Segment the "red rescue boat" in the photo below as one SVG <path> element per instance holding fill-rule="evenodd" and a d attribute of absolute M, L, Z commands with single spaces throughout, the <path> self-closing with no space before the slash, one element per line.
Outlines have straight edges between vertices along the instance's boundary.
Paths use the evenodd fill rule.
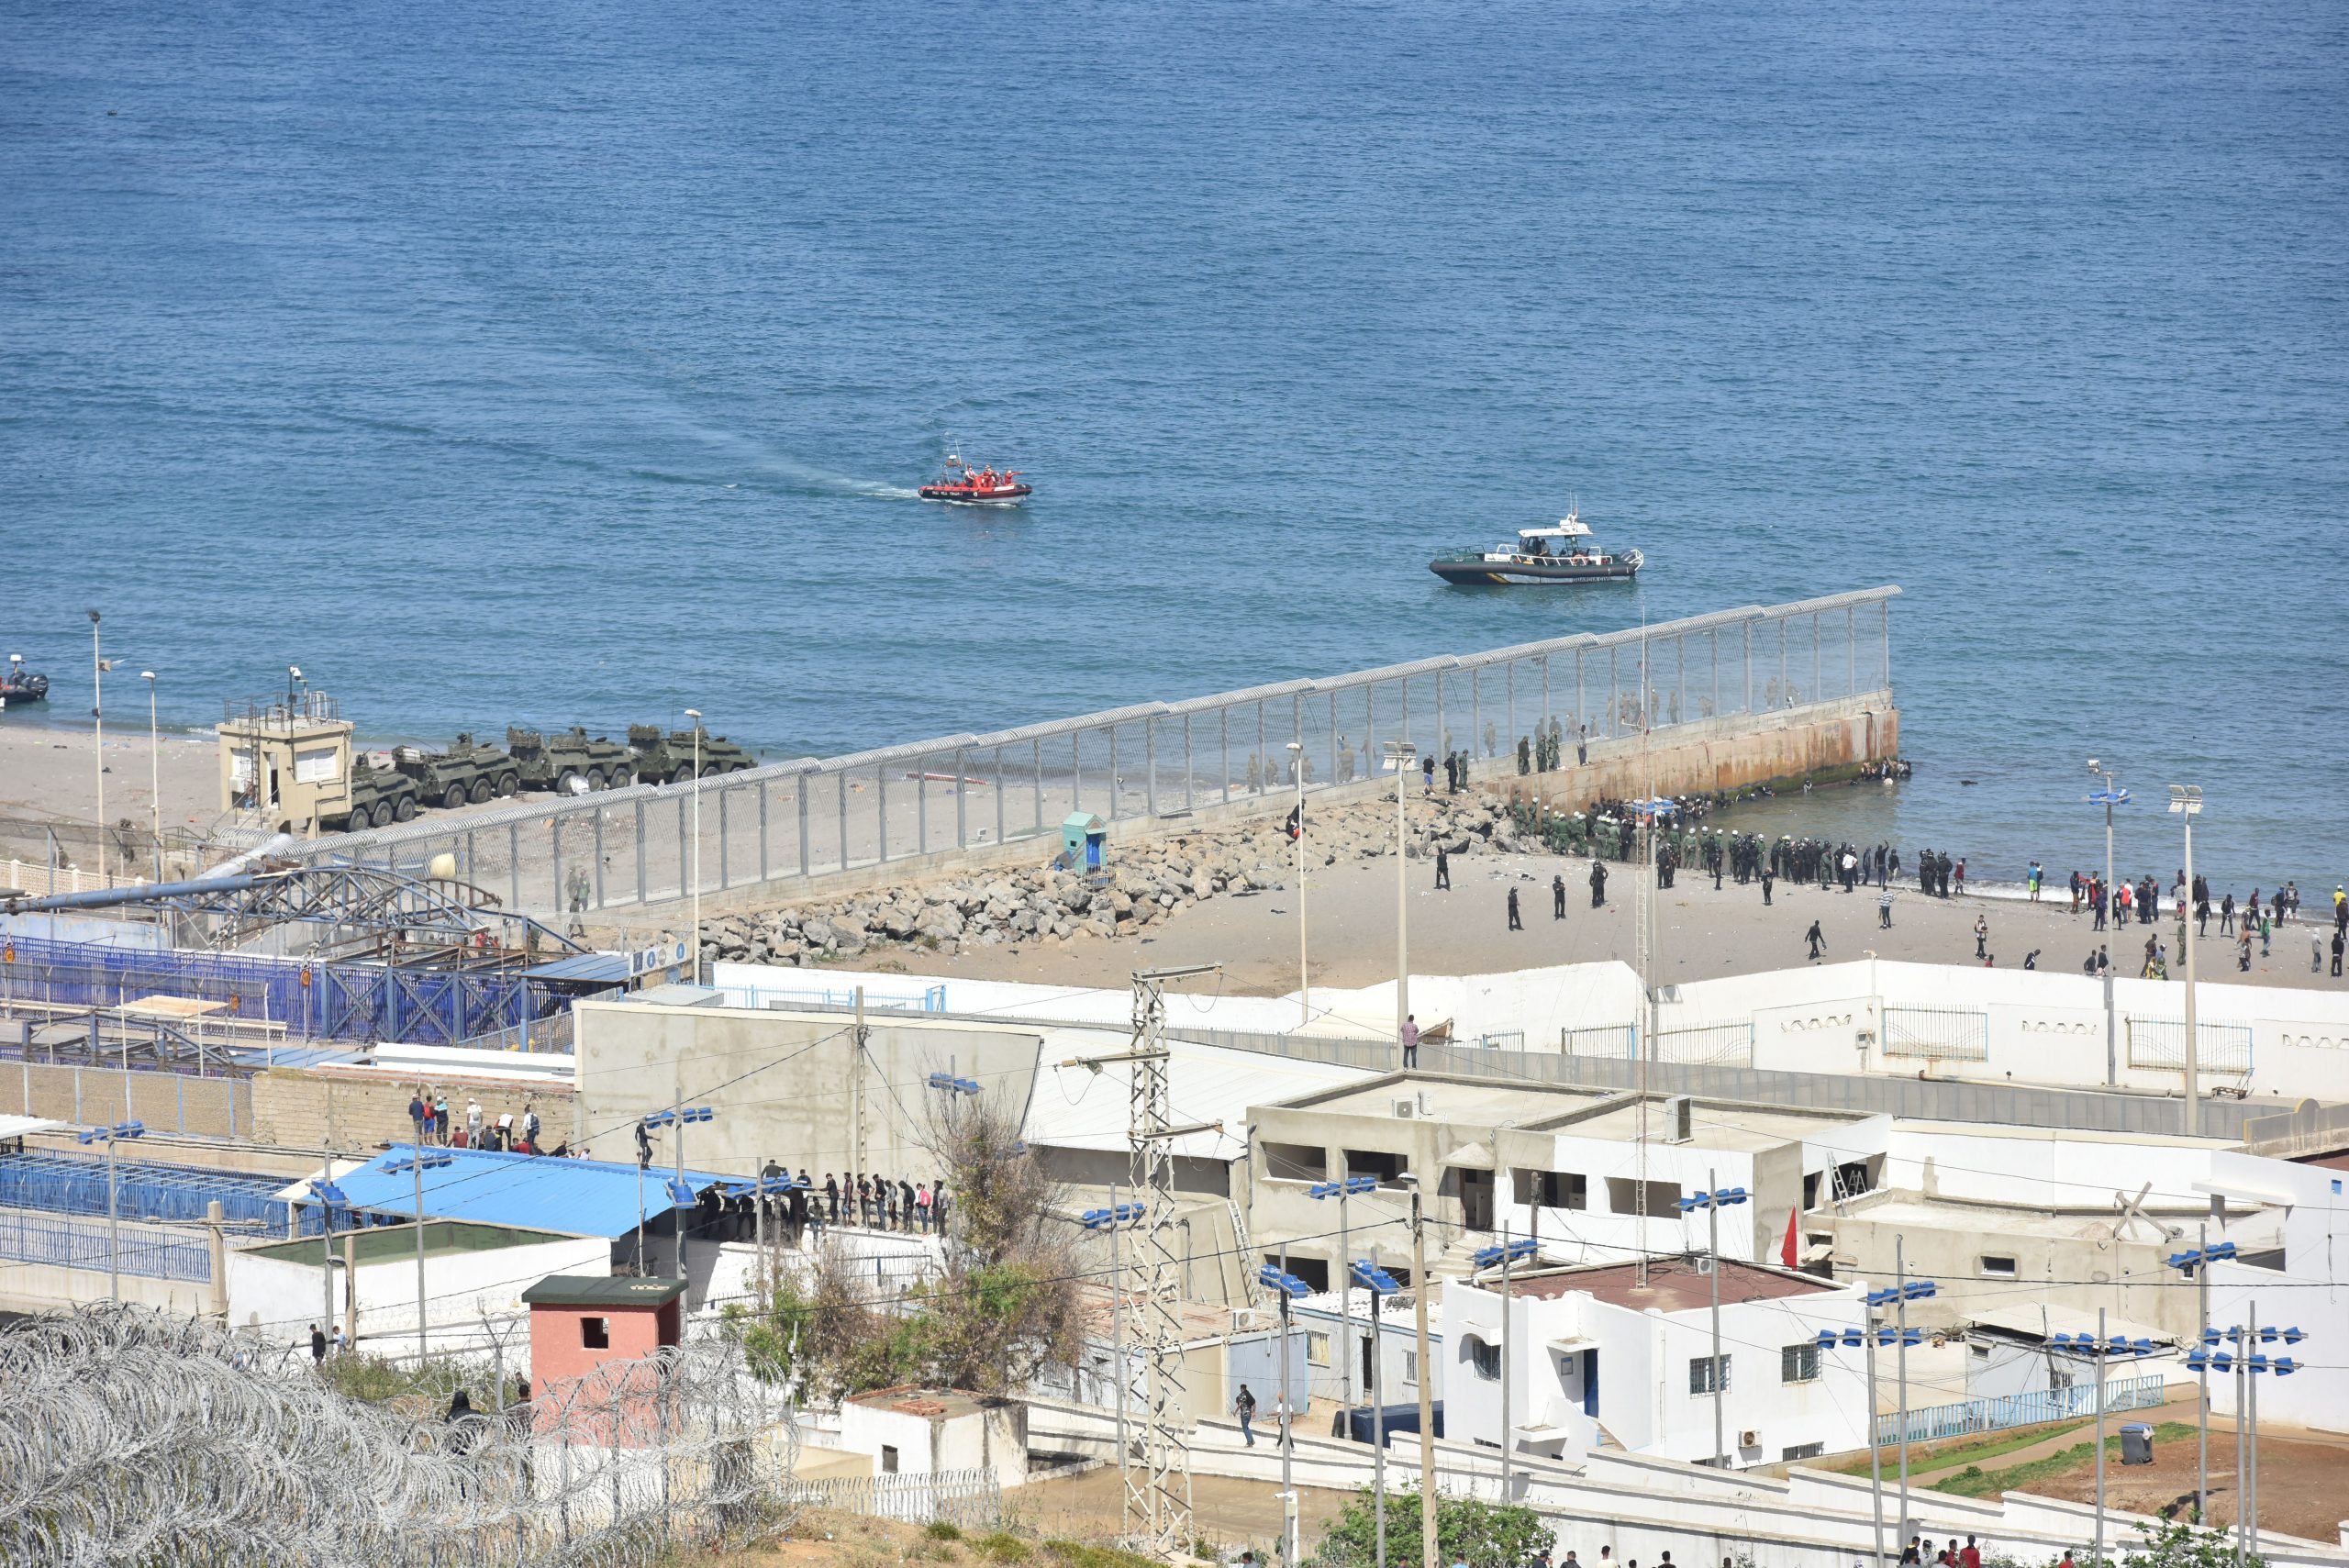
<path fill-rule="evenodd" d="M 1014 506 L 1032 494 L 1032 486 L 1019 481 L 1018 471 L 974 468 L 953 454 L 947 457 L 941 476 L 918 489 L 921 499 L 967 505 Z"/>

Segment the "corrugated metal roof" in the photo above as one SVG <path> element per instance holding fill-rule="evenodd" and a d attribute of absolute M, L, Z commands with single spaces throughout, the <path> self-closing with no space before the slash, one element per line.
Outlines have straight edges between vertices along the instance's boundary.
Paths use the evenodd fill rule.
<path fill-rule="evenodd" d="M 639 1222 L 640 1172 L 634 1164 L 451 1148 L 429 1152 L 449 1155 L 451 1162 L 423 1171 L 424 1217 L 519 1227 L 570 1235 L 616 1238 L 631 1232 Z M 415 1173 L 386 1171 L 411 1153 L 409 1147 L 396 1144 L 390 1151 L 339 1176 L 337 1181 L 353 1208 L 407 1217 L 416 1216 Z M 641 1173 L 642 1214 L 655 1217 L 675 1207 L 666 1186 L 674 1173 L 659 1165 Z M 684 1178 L 698 1193 L 728 1178 L 688 1169 Z"/>
<path fill-rule="evenodd" d="M 0 1140 L 19 1138 L 28 1134 L 55 1129 L 65 1125 L 55 1120 L 19 1115 L 0 1115 Z"/>
<path fill-rule="evenodd" d="M 629 977 L 628 954 L 616 952 L 591 951 L 569 955 L 525 971 L 525 977 L 533 980 L 595 984 L 624 984 Z"/>
<path fill-rule="evenodd" d="M 526 1304 L 557 1306 L 607 1306 L 657 1307 L 683 1295 L 687 1288 L 686 1281 L 648 1278 L 551 1275 L 526 1289 L 520 1296 Z"/>

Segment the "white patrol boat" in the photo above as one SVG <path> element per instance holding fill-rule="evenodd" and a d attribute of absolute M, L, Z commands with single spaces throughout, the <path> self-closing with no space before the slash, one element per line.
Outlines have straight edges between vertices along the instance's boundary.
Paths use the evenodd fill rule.
<path fill-rule="evenodd" d="M 1464 550 L 1442 555 L 1430 562 L 1430 569 L 1448 583 L 1471 585 L 1564 583 L 1631 579 L 1644 563 L 1639 550 L 1607 551 L 1594 543 L 1591 528 L 1579 519 L 1578 512 L 1572 512 L 1554 526 L 1520 529 L 1515 545 L 1504 544 L 1488 550 Z"/>

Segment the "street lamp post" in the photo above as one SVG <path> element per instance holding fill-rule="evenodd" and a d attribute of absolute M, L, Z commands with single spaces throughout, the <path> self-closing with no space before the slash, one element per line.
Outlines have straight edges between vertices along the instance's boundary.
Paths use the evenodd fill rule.
<path fill-rule="evenodd" d="M 1877 1412 L 1876 1351 L 1880 1345 L 1920 1343 L 1921 1330 L 1899 1330 L 1877 1323 L 1874 1308 L 1889 1292 L 1875 1292 L 1865 1296 L 1865 1329 L 1818 1330 L 1815 1343 L 1822 1353 L 1842 1345 L 1846 1348 L 1865 1347 L 1867 1392 L 1865 1419 L 1867 1440 L 1871 1456 L 1871 1483 L 1874 1528 L 1874 1562 L 1880 1568 L 1886 1561 L 1879 1418 Z M 1898 1418 L 1906 1427 L 1905 1406 Z M 1905 1553 L 1905 1542 L 1898 1543 Z"/>
<path fill-rule="evenodd" d="M 141 678 L 148 684 L 150 694 L 150 793 L 154 841 L 154 862 L 155 880 L 160 883 L 162 879 L 161 862 L 159 728 L 157 720 L 156 686 L 157 673 L 150 669 L 140 673 Z"/>
<path fill-rule="evenodd" d="M 1390 740 L 1384 745 L 1386 765 L 1396 780 L 1396 850 L 1397 915 L 1396 1030 L 1399 1066 L 1406 1023 L 1410 1012 L 1408 998 L 1407 831 L 1405 811 L 1406 785 L 1415 750 L 1409 740 Z"/>
<path fill-rule="evenodd" d="M 427 1169 L 452 1165 L 454 1156 L 446 1151 L 429 1151 L 417 1145 L 406 1158 L 387 1162 L 381 1169 L 386 1175 L 413 1172 L 416 1220 L 417 1305 L 417 1351 L 420 1369 L 427 1356 L 427 1300 L 425 1224 L 423 1172 Z"/>
<path fill-rule="evenodd" d="M 2104 807 L 2106 855 L 2102 896 L 2108 911 L 2114 895 L 2113 808 L 2129 801 L 2130 793 L 2118 785 L 2115 773 L 2102 768 L 2099 759 L 2088 759 L 2088 771 L 2102 780 L 2101 787 L 2086 796 L 2088 803 L 2100 804 Z M 2107 1086 L 2117 1084 L 2117 1018 L 2114 1002 L 2114 977 L 2109 963 L 2103 973 L 2103 991 L 2107 1027 Z"/>
<path fill-rule="evenodd" d="M 1291 1340 L 1290 1307 L 1293 1299 L 1309 1293 L 1305 1281 L 1286 1272 L 1286 1244 L 1282 1244 L 1280 1266 L 1265 1265 L 1259 1269 L 1259 1284 L 1274 1293 L 1278 1302 L 1280 1335 L 1278 1411 L 1282 1474 L 1281 1496 L 1284 1508 L 1283 1559 L 1293 1568 L 1300 1562 L 1299 1513 L 1293 1477 L 1291 1374 Z"/>
<path fill-rule="evenodd" d="M 2091 1568 L 2103 1564 L 2106 1518 L 2106 1460 L 2105 1455 L 2106 1367 L 2113 1356 L 2151 1356 L 2155 1349 L 2150 1340 L 2130 1340 L 2126 1336 L 2107 1337 L 2107 1309 L 2099 1307 L 2097 1335 L 2057 1333 L 2049 1341 L 2060 1352 L 2092 1357 L 2094 1365 L 2096 1517 Z"/>
<path fill-rule="evenodd" d="M 1508 1228 L 1503 1227 L 1501 1243 L 1478 1251 L 1471 1261 L 1479 1271 L 1497 1265 L 1500 1270 L 1501 1340 L 1499 1349 L 1501 1481 L 1501 1501 L 1514 1503 L 1511 1368 L 1511 1265 L 1517 1261 L 1534 1257 L 1539 1244 L 1531 1238 L 1510 1240 Z"/>
<path fill-rule="evenodd" d="M 1725 1379 L 1720 1344 L 1720 1255 L 1719 1250 L 1718 1215 L 1720 1208 L 1745 1204 L 1750 1195 L 1745 1188 L 1718 1189 L 1715 1172 L 1708 1170 L 1708 1189 L 1675 1204 L 1684 1217 L 1698 1209 L 1708 1212 L 1710 1287 L 1711 1371 L 1714 1437 L 1712 1466 L 1728 1469 L 1728 1459 L 1724 1444 L 1724 1410 Z"/>
<path fill-rule="evenodd" d="M 689 1124 L 712 1122 L 715 1113 L 711 1106 L 685 1106 L 678 1105 L 643 1118 L 642 1125 L 649 1129 L 677 1129 L 674 1147 L 673 1178 L 666 1190 L 675 1208 L 675 1261 L 679 1281 L 689 1281 L 686 1262 L 687 1217 L 697 1202 L 697 1195 L 684 1176 L 684 1129 Z"/>
<path fill-rule="evenodd" d="M 1080 1217 L 1080 1222 L 1087 1230 L 1107 1231 L 1110 1237 L 1111 1259 L 1113 1336 L 1119 1462 L 1121 1480 L 1129 1469 L 1130 1459 L 1127 1416 L 1129 1379 L 1122 1333 L 1123 1273 L 1118 1238 L 1119 1230 L 1142 1220 L 1148 1210 L 1139 1202 L 1118 1202 L 1115 1184 L 1110 1188 L 1111 1204 L 1106 1208 L 1087 1210 Z"/>
<path fill-rule="evenodd" d="M 1353 1279 L 1350 1260 L 1350 1237 L 1347 1198 L 1352 1195 L 1368 1194 L 1375 1189 L 1375 1177 L 1349 1175 L 1334 1182 L 1324 1181 L 1308 1187 L 1308 1195 L 1317 1200 L 1335 1199 L 1339 1207 L 1339 1278 L 1341 1353 L 1340 1357 L 1343 1405 L 1350 1412 L 1353 1407 L 1353 1360 L 1355 1349 L 1351 1334 L 1351 1292 Z"/>
<path fill-rule="evenodd" d="M 2195 943 L 2190 926 L 2181 925 L 2185 966 L 2184 1018 L 2184 1131 L 2188 1137 L 2199 1136 L 2199 1043 L 2196 1005 L 2196 964 Z M 2188 914 L 2191 918 L 2194 882 L 2192 836 L 2194 819 L 2203 806 L 2200 786 L 2187 784 L 2168 785 L 2170 813 L 2181 816 L 2184 826 L 2184 875 L 2187 881 Z"/>
<path fill-rule="evenodd" d="M 1371 1404 L 1374 1443 L 1374 1568 L 1387 1568 L 1385 1470 L 1386 1442 L 1384 1425 L 1382 1309 L 1383 1300 L 1400 1290 L 1397 1281 L 1370 1259 L 1353 1261 L 1349 1267 L 1350 1275 L 1365 1288 L 1371 1298 L 1371 1351 L 1367 1394 Z"/>
<path fill-rule="evenodd" d="M 1934 1281 L 1907 1279 L 1905 1269 L 1905 1238 L 1896 1237 L 1896 1284 L 1868 1294 L 1866 1300 L 1870 1307 L 1890 1305 L 1896 1308 L 1895 1329 L 1882 1340 L 1896 1348 L 1898 1416 L 1898 1543 L 1905 1551 L 1909 1537 L 1909 1408 L 1907 1401 L 1906 1351 L 1920 1341 L 1921 1336 L 1909 1329 L 1906 1322 L 1906 1307 L 1909 1301 L 1934 1298 L 1938 1288 Z"/>
<path fill-rule="evenodd" d="M 330 1324 L 335 1320 L 334 1296 L 333 1214 L 336 1207 L 349 1208 L 349 1200 L 344 1191 L 331 1180 L 331 1153 L 326 1155 L 326 1174 L 307 1184 L 320 1206 L 322 1254 L 322 1321 Z"/>
<path fill-rule="evenodd" d="M 109 1299 L 117 1304 L 120 1302 L 119 1279 L 118 1213 L 116 1150 L 119 1140 L 144 1137 L 145 1129 L 141 1121 L 128 1120 L 107 1126 L 89 1129 L 76 1134 L 76 1141 L 83 1145 L 102 1141 L 106 1144 L 107 1163 Z"/>
<path fill-rule="evenodd" d="M 697 709 L 686 708 L 684 714 L 693 722 L 693 773 L 692 840 L 690 882 L 694 984 L 702 984 L 702 932 L 700 908 L 701 795 L 701 760 L 702 713 Z M 682 1258 L 682 1231 L 680 1237 L 680 1253 Z"/>
<path fill-rule="evenodd" d="M 1416 1173 L 1403 1171 L 1394 1178 L 1410 1191 L 1410 1221 L 1413 1258 L 1414 1330 L 1417 1367 L 1422 1568 L 1437 1568 L 1437 1513 L 1428 1300 L 1422 1188 Z"/>
<path fill-rule="evenodd" d="M 2288 1345 L 2298 1345 L 2308 1337 L 2298 1328 L 2260 1327 L 2255 1309 L 2247 1314 L 2246 1323 L 2221 1329 L 2204 1327 L 2200 1345 L 2187 1357 L 2188 1367 L 2198 1372 L 2232 1373 L 2239 1379 L 2236 1410 L 2237 1447 L 2237 1487 L 2236 1556 L 2240 1562 L 2257 1551 L 2256 1375 L 2288 1375 L 2307 1365 L 2288 1356 L 2272 1356 L 2255 1347 L 2280 1341 Z"/>
<path fill-rule="evenodd" d="M 2210 1343 L 2208 1265 L 2212 1262 L 2234 1259 L 2238 1246 L 2232 1242 L 2209 1243 L 2207 1223 L 2199 1230 L 2198 1245 L 2186 1252 L 2168 1255 L 2166 1264 L 2195 1279 L 2198 1297 L 2199 1342 Z M 2196 1492 L 2196 1523 L 2207 1522 L 2208 1507 L 2209 1365 L 2207 1358 L 2198 1363 L 2189 1356 L 2189 1363 L 2198 1373 L 2198 1485 Z"/>

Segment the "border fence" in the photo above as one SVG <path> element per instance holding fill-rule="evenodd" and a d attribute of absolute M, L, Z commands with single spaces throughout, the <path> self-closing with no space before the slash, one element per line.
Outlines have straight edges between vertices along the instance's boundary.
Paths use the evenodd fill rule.
<path fill-rule="evenodd" d="M 1906 1411 L 1907 1440 L 1920 1441 L 2050 1422 L 2097 1414 L 2097 1384 L 2084 1380 L 2068 1386 L 1995 1397 L 1979 1397 Z M 2155 1373 L 2131 1378 L 2106 1378 L 2104 1406 L 2107 1414 L 2156 1407 L 2165 1402 L 2166 1378 Z M 1896 1412 L 1878 1415 L 1876 1442 L 1879 1447 L 1901 1441 L 1902 1414 Z"/>
<path fill-rule="evenodd" d="M 1426 752 L 1464 751 L 1497 765 L 1536 733 L 1586 734 L 1592 743 L 1857 697 L 1890 687 L 1889 607 L 1898 587 L 1885 586 L 1769 607 L 1750 606 L 1606 635 L 1589 634 L 1165 703 L 1154 702 L 985 734 L 954 735 L 828 758 L 794 759 L 713 779 L 514 805 L 452 822 L 421 821 L 317 840 L 295 853 L 408 865 L 447 851 L 468 881 L 504 897 L 510 908 L 576 914 L 682 896 L 697 860 L 702 891 L 820 875 L 1021 839 L 1056 839 L 1068 815 L 1163 818 L 1266 794 L 1343 785 L 1377 772 L 1383 742 L 1405 739 Z"/>
<path fill-rule="evenodd" d="M 785 1487 L 785 1500 L 796 1507 L 824 1508 L 920 1525 L 945 1521 L 965 1529 L 991 1529 L 1002 1519 L 1002 1498 L 999 1480 L 993 1473 L 981 1470 L 956 1470 L 920 1473 L 905 1473 L 792 1481 Z"/>

